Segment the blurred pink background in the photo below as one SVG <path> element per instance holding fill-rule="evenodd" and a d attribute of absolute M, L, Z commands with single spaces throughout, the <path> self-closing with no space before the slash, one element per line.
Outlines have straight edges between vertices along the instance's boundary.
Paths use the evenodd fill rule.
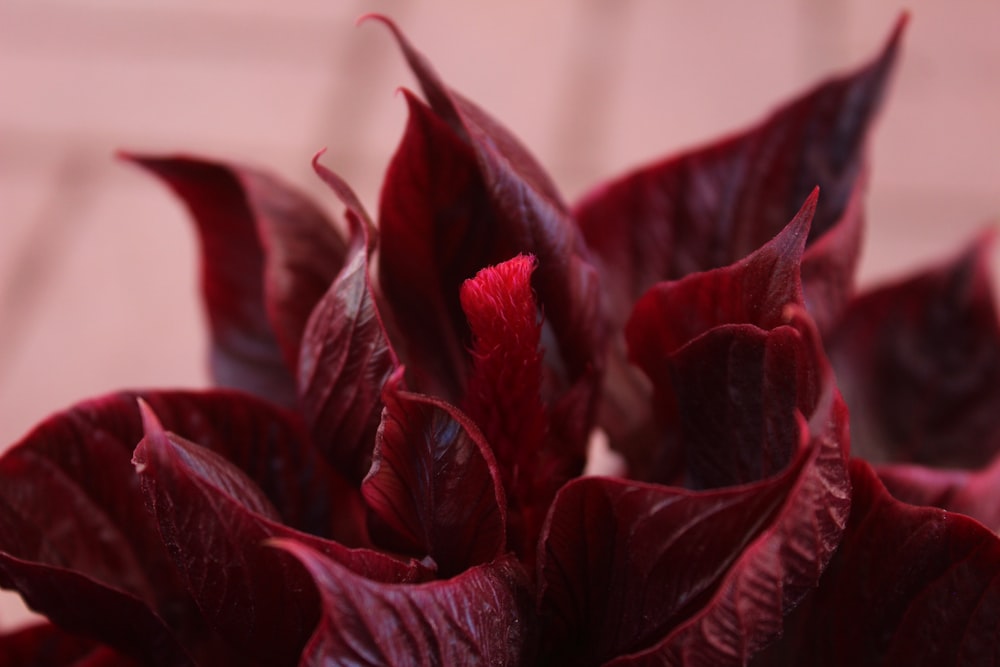
<path fill-rule="evenodd" d="M 183 211 L 160 184 L 112 158 L 114 150 L 189 151 L 267 166 L 339 209 L 312 174 L 308 161 L 319 148 L 329 147 L 324 162 L 349 180 L 374 212 L 381 174 L 403 129 L 404 102 L 395 89 L 415 86 L 386 31 L 373 23 L 354 28 L 356 16 L 378 10 L 392 15 L 450 84 L 487 108 L 525 141 L 572 199 L 600 178 L 753 123 L 772 107 L 826 76 L 855 66 L 877 53 L 903 6 L 891 1 L 759 0 L 753 3 L 677 2 L 654 0 L 459 1 L 261 0 L 0 0 L 0 450 L 49 413 L 83 398 L 122 387 L 205 386 L 203 325 L 196 294 L 195 242 Z M 912 15 L 900 68 L 877 133 L 862 279 L 867 284 L 954 252 L 1000 212 L 1000 3 L 977 0 L 910 2 Z M 23 618 L 9 597 L 0 601 L 0 627 Z"/>

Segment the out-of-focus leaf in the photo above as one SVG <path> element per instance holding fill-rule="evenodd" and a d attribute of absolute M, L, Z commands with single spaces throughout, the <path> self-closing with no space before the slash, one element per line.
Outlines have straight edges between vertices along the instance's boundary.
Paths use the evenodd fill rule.
<path fill-rule="evenodd" d="M 909 463 L 979 469 L 1000 454 L 1000 331 L 989 274 L 986 238 L 979 238 L 954 260 L 897 283 L 868 292 L 854 301 L 828 341 L 831 360 L 851 412 L 851 429 L 856 454 L 870 461 Z"/>
<path fill-rule="evenodd" d="M 1000 455 L 986 467 L 979 470 L 955 469 L 937 469 L 915 464 L 895 464 L 883 465 L 876 468 L 877 474 L 892 496 L 899 500 L 913 505 L 938 507 L 953 512 L 964 514 L 977 520 L 994 532 L 1000 534 Z"/>
<path fill-rule="evenodd" d="M 600 273 L 604 307 L 613 333 L 622 330 L 637 299 L 658 282 L 732 264 L 763 245 L 791 219 L 812 190 L 818 186 L 821 191 L 802 263 L 805 302 L 823 332 L 828 330 L 852 294 L 863 225 L 862 197 L 865 184 L 865 147 L 898 52 L 906 19 L 903 15 L 879 57 L 851 74 L 828 81 L 777 110 L 758 126 L 719 142 L 636 170 L 616 180 L 599 185 L 572 208 Z M 648 437 L 650 427 L 644 382 L 628 367 L 625 344 L 613 335 L 599 422 L 615 448 L 623 452 L 633 465 L 642 468 L 634 453 Z"/>
<path fill-rule="evenodd" d="M 215 381 L 220 385 L 246 390 L 281 404 L 292 405 L 295 399 L 294 369 L 298 366 L 299 347 L 308 316 L 343 264 L 346 244 L 327 216 L 302 194 L 272 176 L 242 167 L 187 157 L 160 157 L 129 155 L 125 157 L 161 178 L 184 202 L 195 221 L 201 244 L 202 266 L 202 294 L 212 333 L 211 365 Z"/>
<path fill-rule="evenodd" d="M 23 628 L 7 634 L 0 634 L 0 667 L 137 667 L 141 664 L 107 647 L 88 639 L 67 633 L 48 623 Z"/>

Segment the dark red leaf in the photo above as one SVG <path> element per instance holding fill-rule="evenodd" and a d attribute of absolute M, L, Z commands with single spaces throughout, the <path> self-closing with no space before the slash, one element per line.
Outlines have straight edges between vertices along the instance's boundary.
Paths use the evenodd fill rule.
<path fill-rule="evenodd" d="M 467 360 L 462 353 L 469 337 L 458 303 L 459 285 L 483 267 L 500 263 L 520 253 L 533 254 L 539 262 L 532 281 L 554 342 L 545 359 L 560 392 L 573 391 L 584 409 L 571 417 L 582 422 L 555 426 L 580 439 L 586 438 L 603 360 L 605 332 L 598 305 L 599 287 L 582 238 L 544 171 L 514 137 L 475 105 L 447 88 L 423 57 L 414 50 L 388 18 L 376 17 L 390 27 L 430 103 L 430 109 L 407 94 L 411 117 L 401 145 L 389 169 L 383 191 L 380 222 L 385 240 L 380 278 L 405 331 L 419 332 L 415 348 L 422 356 L 444 359 L 443 379 L 446 395 L 456 401 L 463 385 Z M 428 329 L 427 320 L 433 320 L 436 330 Z"/>
<path fill-rule="evenodd" d="M 42 624 L 24 628 L 8 634 L 0 634 L 0 667 L 138 667 L 139 663 L 91 640 L 78 636 L 69 634 L 50 624 Z"/>
<path fill-rule="evenodd" d="M 903 665 L 941 667 L 1000 664 L 1000 539 L 973 520 L 937 509 L 913 507 L 892 499 L 866 462 L 853 460 L 850 468 L 853 487 L 853 505 L 843 541 L 818 587 L 789 618 L 783 638 L 751 663 L 755 667 L 794 665 L 873 667 Z"/>
<path fill-rule="evenodd" d="M 1000 534 L 1000 454 L 988 466 L 980 470 L 950 469 L 937 469 L 914 464 L 883 465 L 876 469 L 880 479 L 894 498 L 913 505 L 938 507 L 953 512 L 964 514 L 977 520 L 993 532 Z"/>
<path fill-rule="evenodd" d="M 852 294 L 862 228 L 862 196 L 865 183 L 865 146 L 899 48 L 906 16 L 902 17 L 883 51 L 873 62 L 847 76 L 831 80 L 781 108 L 756 127 L 717 143 L 639 169 L 614 181 L 600 185 L 572 209 L 600 271 L 604 305 L 613 333 L 623 329 L 635 301 L 655 283 L 734 263 L 762 245 L 786 224 L 817 185 L 821 192 L 803 261 L 802 272 L 806 305 L 825 333 Z M 650 433 L 645 384 L 627 365 L 625 344 L 613 336 L 600 419 L 614 446 L 637 465 L 635 452 Z"/>
<path fill-rule="evenodd" d="M 764 481 L 735 488 L 700 493 L 624 480 L 585 478 L 569 483 L 558 495 L 542 537 L 538 566 L 544 641 L 553 664 L 619 664 L 738 665 L 780 630 L 782 617 L 816 581 L 837 544 L 848 509 L 848 483 L 838 441 L 821 437 L 802 452 L 782 474 Z"/>
<path fill-rule="evenodd" d="M 293 664 L 319 617 L 319 603 L 303 572 L 286 556 L 263 545 L 266 540 L 277 537 L 305 542 L 364 576 L 387 581 L 410 581 L 427 575 L 420 567 L 367 549 L 352 549 L 299 532 L 280 523 L 278 512 L 253 481 L 218 454 L 163 430 L 151 409 L 144 407 L 145 436 L 134 452 L 133 461 L 147 502 L 184 583 L 212 627 L 228 640 L 232 649 L 254 664 Z M 252 431 L 235 430 L 231 437 L 253 437 Z"/>
<path fill-rule="evenodd" d="M 809 241 L 810 246 L 841 225 L 856 227 L 856 220 L 844 213 L 861 214 L 851 203 L 862 170 L 867 134 L 877 112 L 897 54 L 906 20 L 905 15 L 898 23 L 882 53 L 869 64 L 848 75 L 830 80 L 774 112 L 761 124 L 720 142 L 640 169 L 592 191 L 573 210 L 592 251 L 600 258 L 602 281 L 614 323 L 624 324 L 631 303 L 656 282 L 730 264 L 761 246 L 783 227 L 817 185 L 822 193 Z M 851 275 L 857 256 L 842 258 Z M 834 247 L 854 250 L 854 241 Z M 843 276 L 816 276 L 824 280 L 839 279 Z"/>
<path fill-rule="evenodd" d="M 308 316 L 343 264 L 346 244 L 328 218 L 305 196 L 270 175 L 241 167 L 186 157 L 125 156 L 161 178 L 184 201 L 197 225 L 202 250 L 202 289 L 212 334 L 211 364 L 215 380 L 221 385 L 242 389 L 289 406 L 295 401 L 294 369 L 298 366 L 299 346 Z"/>
<path fill-rule="evenodd" d="M 430 555 L 436 565 L 439 577 L 451 577 L 471 567 L 494 560 L 506 547 L 506 503 L 498 469 L 489 446 L 477 427 L 454 407 L 439 400 L 399 390 L 399 379 L 386 387 L 384 398 L 386 405 L 378 435 L 371 471 L 362 484 L 362 492 L 373 513 L 373 536 L 382 546 L 420 558 Z"/>
<path fill-rule="evenodd" d="M 811 415 L 818 391 L 815 353 L 801 341 L 795 328 L 785 326 L 789 309 L 803 305 L 798 265 L 816 201 L 815 191 L 796 217 L 778 236 L 738 263 L 654 286 L 640 299 L 626 328 L 630 356 L 652 382 L 652 403 L 660 428 L 646 428 L 647 440 L 624 452 L 630 457 L 632 477 L 665 483 L 679 482 L 682 474 L 695 489 L 754 481 L 784 468 L 795 454 L 796 433 L 795 410 Z"/>
<path fill-rule="evenodd" d="M 856 453 L 872 462 L 904 462 L 955 467 L 980 468 L 1000 454 L 1000 331 L 988 269 L 987 243 L 980 237 L 955 260 L 895 284 L 866 293 L 853 302 L 827 343 L 840 385 L 851 411 L 851 430 Z"/>
<path fill-rule="evenodd" d="M 153 519 L 146 513 L 139 483 L 129 462 L 133 448 L 143 435 L 134 394 L 114 394 L 78 405 L 46 420 L 0 458 L 0 585 L 19 590 L 29 606 L 70 631 L 91 637 L 151 664 L 186 664 L 188 659 L 178 643 L 191 647 L 193 653 L 210 660 L 209 637 L 163 546 Z M 178 429 L 185 430 L 182 414 Z"/>
<path fill-rule="evenodd" d="M 352 241 L 345 265 L 310 317 L 303 340 L 299 368 L 299 389 L 301 408 L 311 429 L 314 442 L 325 457 L 354 483 L 359 484 L 368 472 L 383 404 L 381 394 L 383 386 L 399 364 L 382 321 L 369 277 L 370 238 L 365 224 L 353 211 L 348 217 L 352 224 Z"/>
<path fill-rule="evenodd" d="M 526 652 L 536 631 L 527 575 L 515 559 L 508 557 L 470 569 L 452 579 L 416 585 L 381 584 L 360 577 L 301 543 L 281 540 L 274 545 L 293 554 L 310 573 L 322 599 L 323 618 L 303 654 L 301 666 L 344 664 L 375 667 L 451 665 L 518 666 L 527 663 Z"/>
<path fill-rule="evenodd" d="M 732 429 L 713 440 L 701 433 L 681 433 L 725 455 L 697 453 L 742 484 L 735 487 L 699 492 L 622 480 L 584 478 L 570 483 L 558 495 L 542 535 L 539 557 L 540 601 L 551 652 L 561 663 L 635 665 L 639 664 L 740 665 L 781 631 L 782 617 L 814 586 L 836 547 L 849 510 L 849 483 L 846 466 L 847 410 L 833 382 L 815 325 L 801 307 L 790 306 L 785 316 L 791 324 L 766 332 L 748 325 L 727 325 L 713 329 L 678 350 L 702 361 L 702 371 L 719 379 L 700 380 L 687 371 L 676 374 L 678 385 L 689 382 L 695 416 L 682 416 L 717 434 L 710 413 Z M 735 346 L 762 346 L 778 360 L 744 365 L 741 355 L 694 354 L 715 347 L 716 341 Z M 731 456 L 727 437 L 764 451 L 763 462 Z M 781 470 L 771 451 L 789 459 Z M 702 465 L 701 474 L 714 468 Z M 795 443 L 784 442 L 792 433 Z"/>
<path fill-rule="evenodd" d="M 772 239 L 746 257 L 728 266 L 688 275 L 676 281 L 661 282 L 651 288 L 637 301 L 625 330 L 632 360 L 645 368 L 653 364 L 651 357 L 668 355 L 711 328 L 726 324 L 749 324 L 762 329 L 771 329 L 786 323 L 785 308 L 790 304 L 803 305 L 800 272 L 802 253 L 816 206 L 818 193 L 814 190 L 793 219 Z"/>

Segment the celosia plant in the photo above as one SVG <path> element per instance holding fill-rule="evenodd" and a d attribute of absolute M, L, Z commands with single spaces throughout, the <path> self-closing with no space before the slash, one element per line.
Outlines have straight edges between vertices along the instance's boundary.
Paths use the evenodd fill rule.
<path fill-rule="evenodd" d="M 568 207 L 537 162 L 500 124 L 445 84 L 388 19 L 377 17 L 394 33 L 425 97 L 405 92 L 410 121 L 386 175 L 376 223 L 341 179 L 314 163 L 346 210 L 341 226 L 295 190 L 261 172 L 195 158 L 127 156 L 171 186 L 197 221 L 215 378 L 224 390 L 122 392 L 78 405 L 40 424 L 0 460 L 0 581 L 51 621 L 0 638 L 0 663 L 23 665 L 433 665 L 982 665 L 1000 657 L 1000 335 L 982 251 L 974 247 L 950 263 L 857 297 L 852 282 L 862 234 L 867 138 L 897 55 L 905 18 L 871 64 L 820 85 L 740 135 L 630 172 Z M 596 428 L 628 462 L 621 476 L 581 476 Z"/>

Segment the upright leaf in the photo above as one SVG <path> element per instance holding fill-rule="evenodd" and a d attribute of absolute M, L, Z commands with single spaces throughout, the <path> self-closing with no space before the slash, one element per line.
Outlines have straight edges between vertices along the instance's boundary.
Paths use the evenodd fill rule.
<path fill-rule="evenodd" d="M 386 406 L 376 442 L 374 461 L 369 474 L 362 484 L 362 492 L 373 513 L 373 536 L 382 546 L 420 558 L 430 556 L 436 565 L 439 578 L 451 577 L 471 567 L 492 561 L 506 549 L 506 502 L 498 469 L 488 445 L 477 427 L 454 407 L 437 399 L 401 391 L 397 381 L 387 386 L 384 395 Z"/>
<path fill-rule="evenodd" d="M 622 330 L 638 297 L 658 282 L 732 264 L 763 245 L 791 219 L 812 190 L 818 186 L 820 195 L 802 263 L 805 302 L 823 332 L 828 330 L 852 294 L 863 226 L 862 197 L 866 183 L 864 164 L 868 134 L 879 109 L 899 48 L 907 17 L 903 15 L 879 57 L 853 73 L 828 81 L 775 111 L 760 124 L 723 141 L 648 165 L 597 187 L 574 206 L 573 211 L 601 275 L 602 304 L 613 333 Z M 635 453 L 649 437 L 648 386 L 628 366 L 625 342 L 613 335 L 599 422 L 615 447 L 640 468 Z"/>
<path fill-rule="evenodd" d="M 632 302 L 655 282 L 731 264 L 762 245 L 782 228 L 817 185 L 822 193 L 809 239 L 809 247 L 843 225 L 860 234 L 859 208 L 851 205 L 862 172 L 868 133 L 878 110 L 899 48 L 906 17 L 902 16 L 885 47 L 875 60 L 847 76 L 832 79 L 775 111 L 763 123 L 723 141 L 640 169 L 614 181 L 599 186 L 574 207 L 574 213 L 592 251 L 600 258 L 605 299 L 614 324 L 623 325 Z M 845 240 L 823 248 L 832 251 L 846 251 L 842 263 L 849 279 L 857 260 L 857 243 Z M 841 304 L 815 304 L 823 315 Z M 816 280 L 842 280 L 842 275 L 815 275 Z M 807 301 L 813 287 L 806 284 Z M 816 262 L 830 259 L 818 256 Z"/>
<path fill-rule="evenodd" d="M 902 462 L 978 469 L 1000 454 L 1000 331 L 988 267 L 987 243 L 980 237 L 953 261 L 865 294 L 853 302 L 829 340 L 830 356 L 851 412 L 851 426 L 857 454 L 873 462 Z"/>
<path fill-rule="evenodd" d="M 468 337 L 458 304 L 458 287 L 478 270 L 521 253 L 533 254 L 539 262 L 532 281 L 555 343 L 546 362 L 559 393 L 573 392 L 582 409 L 577 413 L 565 412 L 567 423 L 557 426 L 581 440 L 587 437 L 603 361 L 605 332 L 598 302 L 598 283 L 586 248 L 560 197 L 540 166 L 508 131 L 469 101 L 447 88 L 420 53 L 416 52 L 390 20 L 376 16 L 391 29 L 428 100 L 429 108 L 408 96 L 411 118 L 401 145 L 388 171 L 382 199 L 381 225 L 386 240 L 381 267 L 382 282 L 395 310 L 411 313 L 400 318 L 404 329 L 418 331 L 427 325 L 419 319 L 449 317 L 442 327 L 450 330 L 441 337 L 426 332 L 424 352 L 443 357 L 458 370 L 445 373 L 448 391 L 461 391 L 466 362 L 456 352 Z"/>
<path fill-rule="evenodd" d="M 352 225 L 352 242 L 345 265 L 310 317 L 302 343 L 298 380 L 301 407 L 317 447 L 331 464 L 358 485 L 368 472 L 383 404 L 381 397 L 382 388 L 399 364 L 382 321 L 369 276 L 370 237 L 362 220 L 352 213 L 348 217 Z"/>
<path fill-rule="evenodd" d="M 657 284 L 640 299 L 626 328 L 630 357 L 643 371 L 652 383 L 652 403 L 658 426 L 645 428 L 646 439 L 624 452 L 632 462 L 631 477 L 673 484 L 686 475 L 686 482 L 697 487 L 740 483 L 783 468 L 794 457 L 797 427 L 793 415 L 795 409 L 810 415 L 817 395 L 816 360 L 793 328 L 784 326 L 789 320 L 788 309 L 803 305 L 798 265 L 816 201 L 815 191 L 796 217 L 776 237 L 748 257 L 732 265 Z"/>
<path fill-rule="evenodd" d="M 309 314 L 343 264 L 346 244 L 328 218 L 305 196 L 271 176 L 241 167 L 186 157 L 125 156 L 161 178 L 186 204 L 197 226 L 201 244 L 202 292 L 212 334 L 211 368 L 216 381 L 219 385 L 243 389 L 288 406 L 295 403 L 294 371 L 298 363 L 299 346 Z"/>

